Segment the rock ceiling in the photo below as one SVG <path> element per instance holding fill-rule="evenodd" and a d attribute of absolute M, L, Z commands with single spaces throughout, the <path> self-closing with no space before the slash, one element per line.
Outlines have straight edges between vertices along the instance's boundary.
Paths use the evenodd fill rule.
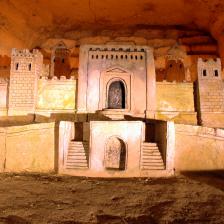
<path fill-rule="evenodd" d="M 37 46 L 49 38 L 71 38 L 72 35 L 78 35 L 78 31 L 90 31 L 96 33 L 103 30 L 118 30 L 121 32 L 127 29 L 131 30 L 146 29 L 169 29 L 173 28 L 178 29 L 187 29 L 202 30 L 210 33 L 219 42 L 224 36 L 224 0 L 0 0 L 0 10 L 0 51 L 14 47 L 32 47 Z"/>

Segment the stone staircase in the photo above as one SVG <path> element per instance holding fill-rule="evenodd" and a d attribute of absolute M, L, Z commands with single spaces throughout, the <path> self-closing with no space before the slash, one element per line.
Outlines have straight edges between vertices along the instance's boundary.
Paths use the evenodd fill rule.
<path fill-rule="evenodd" d="M 89 144 L 88 142 L 80 141 L 70 141 L 70 142 L 67 155 L 65 166 L 66 169 L 87 169 L 89 164 Z"/>
<path fill-rule="evenodd" d="M 160 152 L 158 147 L 156 143 L 143 142 L 141 148 L 141 169 L 146 171 L 155 170 L 165 170 L 165 168 L 163 160 Z"/>

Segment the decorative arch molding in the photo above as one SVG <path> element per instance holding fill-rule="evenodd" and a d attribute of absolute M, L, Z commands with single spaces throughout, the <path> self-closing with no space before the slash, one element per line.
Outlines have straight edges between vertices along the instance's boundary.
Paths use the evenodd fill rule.
<path fill-rule="evenodd" d="M 127 112 L 131 110 L 131 99 L 132 81 L 132 77 L 133 79 L 132 73 L 124 69 L 117 66 L 114 66 L 102 72 L 100 76 L 100 91 L 99 110 L 109 109 L 108 108 L 108 96 L 109 88 L 112 82 L 119 81 L 123 83 L 125 90 L 125 108 L 121 109 Z"/>
<path fill-rule="evenodd" d="M 114 104 L 111 102 L 111 88 L 113 88 L 112 84 L 117 85 L 119 85 L 118 88 L 116 88 L 119 92 L 116 97 L 118 102 L 117 101 L 117 105 L 119 108 L 119 104 L 120 105 L 120 109 L 126 109 L 128 105 L 127 102 L 127 86 L 125 80 L 124 80 L 120 78 L 112 78 L 106 85 L 107 98 L 106 103 L 106 108 L 111 109 L 112 109 L 113 106 L 110 105 Z M 119 84 L 120 82 L 120 86 Z M 119 98 L 121 99 L 118 99 Z"/>

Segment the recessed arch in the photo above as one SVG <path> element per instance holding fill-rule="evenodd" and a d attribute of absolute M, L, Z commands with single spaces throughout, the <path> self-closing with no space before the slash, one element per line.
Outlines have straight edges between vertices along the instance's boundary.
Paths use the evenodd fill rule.
<path fill-rule="evenodd" d="M 106 169 L 110 169 L 125 170 L 127 166 L 127 145 L 123 139 L 118 136 L 112 136 L 108 138 L 105 145 L 104 160 L 104 166 Z"/>
<path fill-rule="evenodd" d="M 112 78 L 107 84 L 107 93 L 106 108 L 111 109 L 126 109 L 127 107 L 127 86 L 124 80 L 119 77 L 115 77 L 117 78 Z"/>

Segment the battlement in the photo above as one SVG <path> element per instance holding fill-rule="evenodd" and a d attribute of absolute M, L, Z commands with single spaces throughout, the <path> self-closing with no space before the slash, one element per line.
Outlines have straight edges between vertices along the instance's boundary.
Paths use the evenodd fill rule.
<path fill-rule="evenodd" d="M 221 79 L 221 62 L 220 58 L 204 60 L 201 58 L 199 58 L 198 61 L 198 78 L 199 80 L 204 79 L 215 79 L 213 80 Z"/>
<path fill-rule="evenodd" d="M 57 76 L 53 76 L 52 78 L 44 76 L 42 76 L 38 79 L 42 80 L 51 81 L 70 81 L 75 80 L 75 77 L 73 76 L 69 77 L 71 78 L 66 78 L 66 76 L 61 76 L 58 78 Z"/>
<path fill-rule="evenodd" d="M 27 49 L 19 49 L 13 48 L 11 54 L 12 57 L 23 57 L 28 58 L 39 57 L 43 57 L 40 51 L 36 49 L 33 49 L 33 51 L 31 51 Z"/>

